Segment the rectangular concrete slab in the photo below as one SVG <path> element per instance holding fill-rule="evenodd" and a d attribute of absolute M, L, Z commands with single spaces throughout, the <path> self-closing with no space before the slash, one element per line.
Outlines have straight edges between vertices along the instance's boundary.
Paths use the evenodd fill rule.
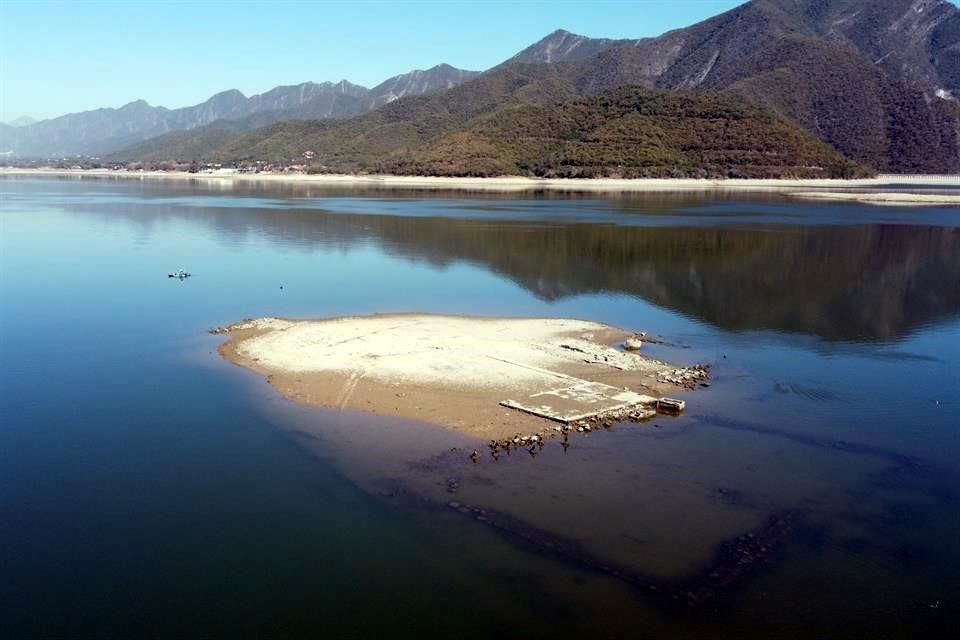
<path fill-rule="evenodd" d="M 641 406 L 649 407 L 657 404 L 657 398 L 614 387 L 606 384 L 571 378 L 561 386 L 536 392 L 521 398 L 501 401 L 500 405 L 566 424 L 577 421 L 599 417 L 611 412 Z"/>

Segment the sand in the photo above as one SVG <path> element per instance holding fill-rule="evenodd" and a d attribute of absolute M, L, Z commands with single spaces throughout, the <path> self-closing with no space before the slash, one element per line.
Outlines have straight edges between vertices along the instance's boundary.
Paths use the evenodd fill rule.
<path fill-rule="evenodd" d="M 871 188 L 894 185 L 927 185 L 960 186 L 960 176 L 881 175 L 874 178 L 845 180 L 835 179 L 617 179 L 606 178 L 586 179 L 547 179 L 512 176 L 481 178 L 383 175 L 338 175 L 334 174 L 312 175 L 300 173 L 239 173 L 232 169 L 225 169 L 196 173 L 173 171 L 133 171 L 102 169 L 80 170 L 0 168 L 0 175 L 29 176 L 60 176 L 141 179 L 162 179 L 215 181 L 226 184 L 235 183 L 301 183 L 342 187 L 369 188 L 403 188 L 502 192 L 540 190 L 583 192 L 634 192 L 690 190 L 728 190 L 778 191 L 805 188 L 841 189 L 846 188 Z"/>
<path fill-rule="evenodd" d="M 492 319 L 434 316 L 375 317 L 338 319 L 320 322 L 293 322 L 274 319 L 263 319 L 238 325 L 242 329 L 256 329 L 262 333 L 237 344 L 238 354 L 273 370 L 292 372 L 337 372 L 345 375 L 357 371 L 383 382 L 505 389 L 555 376 L 544 372 L 544 368 L 558 368 L 583 359 L 583 354 L 568 347 L 590 349 L 594 344 L 573 334 L 595 335 L 609 330 L 604 325 L 576 320 Z M 598 350 L 624 368 L 637 369 L 648 364 L 647 360 L 597 344 Z"/>
<path fill-rule="evenodd" d="M 381 413 L 427 421 L 484 438 L 498 438 L 519 433 L 537 433 L 550 428 L 548 421 L 499 405 L 506 400 L 523 401 L 533 395 L 569 388 L 611 387 L 646 401 L 678 391 L 677 385 L 665 380 L 677 367 L 615 347 L 631 334 L 607 325 L 579 320 L 478 318 L 416 314 L 400 314 L 304 321 L 269 318 L 245 321 L 217 331 L 231 335 L 220 351 L 229 360 L 263 375 L 282 394 L 303 404 Z M 555 394 L 542 401 L 564 403 Z"/>
<path fill-rule="evenodd" d="M 871 204 L 905 206 L 927 206 L 960 205 L 960 194 L 901 193 L 897 192 L 878 192 L 862 193 L 840 192 L 799 192 L 789 194 L 797 198 L 839 201 L 850 201 Z"/>

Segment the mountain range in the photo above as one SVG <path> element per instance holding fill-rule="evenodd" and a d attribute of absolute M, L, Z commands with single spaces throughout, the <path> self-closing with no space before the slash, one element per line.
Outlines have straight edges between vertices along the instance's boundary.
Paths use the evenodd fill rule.
<path fill-rule="evenodd" d="M 945 0 L 754 0 L 705 21 L 652 38 L 625 40 L 589 38 L 559 29 L 481 75 L 444 65 L 395 77 L 370 90 L 343 82 L 281 87 L 250 99 L 235 91 L 220 93 L 201 105 L 172 111 L 135 102 L 122 108 L 75 114 L 22 127 L 0 127 L 0 148 L 12 148 L 22 154 L 44 148 L 86 153 L 118 151 L 115 158 L 165 160 L 294 160 L 310 149 L 322 170 L 424 172 L 486 175 L 500 171 L 558 175 L 758 175 L 781 162 L 791 176 L 816 155 L 824 170 L 923 173 L 960 173 L 960 9 Z M 709 133 L 722 124 L 731 132 Z"/>
<path fill-rule="evenodd" d="M 153 106 L 142 100 L 131 102 L 119 108 L 102 108 L 19 125 L 0 125 L 0 150 L 13 150 L 18 156 L 95 155 L 116 151 L 140 141 L 174 131 L 190 130 L 218 121 L 238 121 L 237 127 L 248 128 L 283 119 L 308 118 L 343 118 L 362 113 L 402 97 L 450 88 L 470 79 L 479 73 L 441 64 L 426 70 L 416 70 L 390 78 L 371 89 L 342 80 L 338 82 L 306 82 L 302 84 L 276 87 L 264 93 L 248 97 L 236 89 L 224 91 L 197 105 L 175 109 Z"/>

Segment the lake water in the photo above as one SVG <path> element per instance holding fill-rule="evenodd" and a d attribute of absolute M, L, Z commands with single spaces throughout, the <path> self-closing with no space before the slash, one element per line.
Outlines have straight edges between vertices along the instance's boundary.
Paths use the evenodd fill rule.
<path fill-rule="evenodd" d="M 0 178 L 0 633 L 1 637 L 231 637 L 507 636 L 840 638 L 946 636 L 960 619 L 960 210 L 798 202 L 777 194 L 510 195 L 334 190 L 315 187 L 122 180 L 36 179 Z M 713 362 L 713 385 L 688 394 L 684 417 L 624 426 L 574 439 L 568 451 L 551 442 L 540 456 L 466 466 L 439 456 L 457 436 L 431 425 L 293 406 L 256 376 L 221 360 L 209 328 L 263 315 L 306 318 L 393 311 L 582 318 L 664 335 L 672 345 L 651 347 L 652 354 L 678 363 Z M 511 526 L 496 526 L 446 506 L 443 479 L 452 473 L 464 486 L 456 498 L 500 514 Z M 740 571 L 734 548 L 762 539 L 763 559 Z M 195 274 L 184 282 L 165 277 L 180 266 Z"/>

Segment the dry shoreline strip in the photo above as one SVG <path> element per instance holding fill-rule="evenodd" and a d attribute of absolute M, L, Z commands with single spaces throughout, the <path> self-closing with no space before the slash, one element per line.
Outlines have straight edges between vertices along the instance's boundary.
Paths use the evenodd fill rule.
<path fill-rule="evenodd" d="M 803 199 L 837 201 L 848 201 L 871 204 L 905 206 L 929 206 L 960 205 L 960 194 L 901 193 L 897 192 L 862 192 L 858 193 L 846 192 L 797 192 L 789 194 L 793 197 Z"/>
<path fill-rule="evenodd" d="M 734 190 L 779 191 L 803 188 L 832 189 L 855 188 L 871 188 L 894 185 L 905 186 L 928 185 L 932 182 L 942 186 L 960 186 L 960 176 L 933 176 L 883 175 L 867 179 L 621 179 L 606 178 L 584 179 L 549 179 L 509 176 L 483 178 L 385 175 L 351 175 L 286 173 L 282 174 L 254 173 L 242 173 L 228 169 L 196 173 L 177 171 L 133 171 L 102 169 L 81 170 L 0 168 L 0 176 L 30 176 L 135 179 L 156 179 L 213 181 L 224 184 L 276 183 L 303 184 L 322 186 L 364 188 L 401 188 L 501 192 L 544 190 L 579 192 L 630 192 L 692 190 Z"/>
<path fill-rule="evenodd" d="M 283 395 L 303 404 L 392 415 L 433 423 L 483 439 L 502 441 L 517 434 L 555 434 L 590 425 L 578 421 L 585 410 L 598 412 L 598 421 L 615 417 L 639 419 L 652 417 L 650 410 L 660 397 L 694 386 L 708 375 L 704 368 L 684 369 L 614 347 L 632 334 L 602 324 L 577 320 L 480 318 L 418 314 L 395 314 L 359 317 L 296 321 L 268 318 L 244 321 L 212 332 L 230 335 L 219 351 L 228 360 L 259 373 Z"/>

